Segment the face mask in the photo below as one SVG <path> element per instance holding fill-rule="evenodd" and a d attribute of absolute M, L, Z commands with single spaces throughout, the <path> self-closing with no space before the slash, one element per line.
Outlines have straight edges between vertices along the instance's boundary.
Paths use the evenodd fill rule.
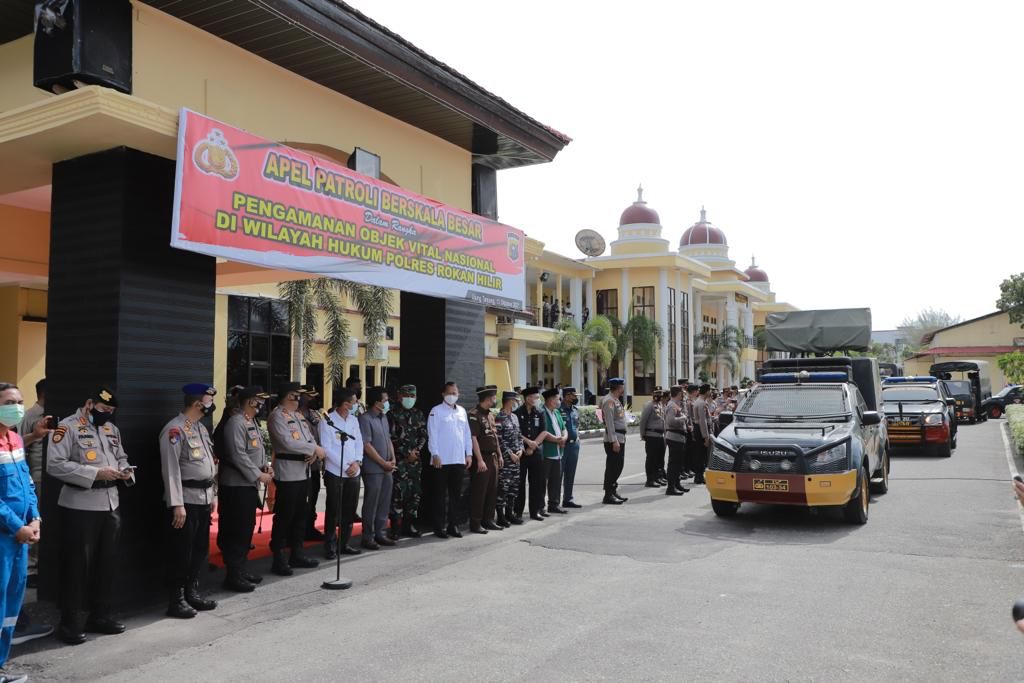
<path fill-rule="evenodd" d="M 443 397 L 444 402 L 450 406 L 454 406 L 458 402 L 458 398 L 459 398 L 457 394 L 448 394 Z"/>
<path fill-rule="evenodd" d="M 102 426 L 108 422 L 111 418 L 112 414 L 108 412 L 103 412 L 93 408 L 90 413 L 90 421 L 96 426 Z"/>
<path fill-rule="evenodd" d="M 531 398 L 529 402 L 532 407 L 536 409 L 537 408 L 541 405 L 542 400 L 539 398 Z"/>
<path fill-rule="evenodd" d="M 216 405 L 212 403 L 208 405 L 203 405 L 202 409 L 204 415 L 211 415 L 216 409 Z"/>
<path fill-rule="evenodd" d="M 0 406 L 0 423 L 8 427 L 13 427 L 19 424 L 23 420 L 25 409 L 23 404 L 8 404 Z"/>
<path fill-rule="evenodd" d="M 401 405 L 406 409 L 412 409 L 416 403 L 416 399 L 412 397 L 403 397 L 401 400 Z"/>
<path fill-rule="evenodd" d="M 382 412 L 386 414 L 390 409 L 390 405 L 389 401 L 384 401 L 382 405 Z"/>

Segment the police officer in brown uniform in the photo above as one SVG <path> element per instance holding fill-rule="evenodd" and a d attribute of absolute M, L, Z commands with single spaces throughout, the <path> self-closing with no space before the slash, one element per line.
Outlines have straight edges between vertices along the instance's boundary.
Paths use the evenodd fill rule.
<path fill-rule="evenodd" d="M 214 497 L 215 468 L 212 439 L 207 429 L 199 420 L 212 412 L 216 389 L 208 384 L 194 383 L 183 386 L 184 400 L 183 411 L 165 425 L 159 438 L 164 495 L 169 514 L 168 556 L 167 561 L 169 592 L 167 616 L 184 619 L 195 617 L 197 612 L 215 609 L 218 603 L 202 597 L 198 590 L 200 571 L 207 565 L 209 550 L 209 535 Z"/>
<path fill-rule="evenodd" d="M 58 500 L 61 517 L 61 622 L 57 635 L 62 641 L 74 645 L 86 642 L 85 632 L 108 634 L 123 633 L 125 626 L 111 618 L 120 517 L 117 482 L 130 486 L 136 482 L 117 427 L 110 420 L 117 406 L 117 400 L 110 390 L 101 388 L 73 415 L 61 421 L 50 437 L 47 453 L 46 473 L 63 483 Z M 80 611 L 88 606 L 89 616 L 83 625 Z"/>
<path fill-rule="evenodd" d="M 470 467 L 471 478 L 470 489 L 470 529 L 472 533 L 486 534 L 490 530 L 504 530 L 493 521 L 496 506 L 498 477 L 501 457 L 494 417 L 491 412 L 497 391 L 497 386 L 490 385 L 477 388 L 478 404 L 468 415 L 469 426 L 473 444 L 473 458 Z"/>
<path fill-rule="evenodd" d="M 256 419 L 269 395 L 260 386 L 247 386 L 237 393 L 238 412 L 232 415 L 223 426 L 223 448 L 219 465 L 219 518 L 217 542 L 222 552 L 226 568 L 224 588 L 237 592 L 252 592 L 263 578 L 247 573 L 247 558 L 256 522 L 256 511 L 260 506 L 259 484 L 269 485 L 273 477 L 273 472 L 268 463 L 262 434 Z"/>
<path fill-rule="evenodd" d="M 281 386 L 278 392 L 279 404 L 271 413 L 267 424 L 274 456 L 274 466 L 276 494 L 273 525 L 270 546 L 274 557 L 271 571 L 282 576 L 291 576 L 294 568 L 315 568 L 320 563 L 303 552 L 303 546 L 309 485 L 309 467 L 314 461 L 324 461 L 325 453 L 317 443 L 308 422 L 299 410 L 299 399 L 303 389 L 299 382 L 290 382 Z M 286 558 L 284 552 L 286 547 L 291 549 L 290 557 Z"/>

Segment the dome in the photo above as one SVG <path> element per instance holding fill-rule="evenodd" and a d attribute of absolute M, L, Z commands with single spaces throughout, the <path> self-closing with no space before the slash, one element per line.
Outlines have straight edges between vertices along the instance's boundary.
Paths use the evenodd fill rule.
<path fill-rule="evenodd" d="M 714 226 L 706 220 L 706 210 L 702 207 L 699 221 L 686 230 L 682 236 L 680 242 L 680 247 L 709 244 L 724 245 L 728 245 L 724 232 Z"/>
<path fill-rule="evenodd" d="M 751 264 L 744 272 L 749 282 L 768 282 L 769 280 L 767 273 L 758 267 L 753 257 L 752 256 Z"/>
<path fill-rule="evenodd" d="M 637 200 L 623 211 L 620 217 L 620 226 L 639 224 L 651 224 L 660 225 L 660 218 L 657 212 L 653 209 L 648 207 L 642 196 L 643 191 L 642 186 L 637 188 Z"/>

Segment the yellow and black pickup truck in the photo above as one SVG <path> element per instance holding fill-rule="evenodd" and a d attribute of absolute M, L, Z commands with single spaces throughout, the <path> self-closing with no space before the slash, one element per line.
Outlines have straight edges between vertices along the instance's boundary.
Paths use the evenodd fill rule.
<path fill-rule="evenodd" d="M 882 494 L 888 490 L 889 458 L 882 414 L 870 408 L 850 373 L 843 371 L 837 361 L 838 371 L 765 372 L 734 413 L 727 427 L 714 439 L 705 477 L 715 515 L 733 516 L 743 503 L 841 507 L 848 522 L 862 524 L 868 520 L 870 489 Z"/>

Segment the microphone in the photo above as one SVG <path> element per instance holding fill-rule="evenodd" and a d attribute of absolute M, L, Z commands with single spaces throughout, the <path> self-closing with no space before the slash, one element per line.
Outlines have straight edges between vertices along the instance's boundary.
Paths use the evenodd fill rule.
<path fill-rule="evenodd" d="M 353 440 L 355 439 L 355 437 L 347 433 L 334 424 L 329 415 L 325 410 L 322 414 L 327 423 L 337 432 L 342 435 L 342 441 Z"/>

